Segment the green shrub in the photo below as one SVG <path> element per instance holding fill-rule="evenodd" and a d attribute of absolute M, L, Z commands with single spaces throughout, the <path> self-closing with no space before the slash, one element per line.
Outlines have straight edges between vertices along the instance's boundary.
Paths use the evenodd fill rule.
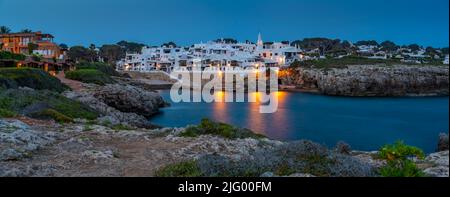
<path fill-rule="evenodd" d="M 73 119 L 53 109 L 46 109 L 44 110 L 30 114 L 31 117 L 42 119 L 52 119 L 60 123 L 68 123 L 73 122 Z"/>
<path fill-rule="evenodd" d="M 66 77 L 70 79 L 80 81 L 86 83 L 92 83 L 100 85 L 110 84 L 115 82 L 110 76 L 98 70 L 94 69 L 78 69 L 80 70 L 70 71 L 65 74 Z"/>
<path fill-rule="evenodd" d="M 83 104 L 79 102 L 68 99 L 64 97 L 59 97 L 63 99 L 63 101 L 59 102 L 57 102 L 53 105 L 55 109 L 64 114 L 68 115 L 69 117 L 76 118 L 81 118 L 89 120 L 93 120 L 97 118 L 98 117 L 98 113 L 94 111 L 94 110 Z"/>
<path fill-rule="evenodd" d="M 183 133 L 179 134 L 184 137 L 196 137 L 202 135 L 213 135 L 220 136 L 226 138 L 232 139 L 247 138 L 258 138 L 256 139 L 264 138 L 265 136 L 258 134 L 253 133 L 251 130 L 239 128 L 233 126 L 228 124 L 216 122 L 214 122 L 208 119 L 202 119 L 200 124 L 197 126 L 192 126 L 188 127 Z"/>
<path fill-rule="evenodd" d="M 43 70 L 39 69 L 29 68 L 0 68 L 0 87 L 6 88 L 11 89 L 9 88 L 28 87 L 33 89 L 42 90 L 50 90 L 60 92 L 62 92 L 68 89 L 68 87 L 61 83 L 60 80 L 52 76 Z"/>
<path fill-rule="evenodd" d="M 387 165 L 382 167 L 380 171 L 381 176 L 386 177 L 422 177 L 426 175 L 417 167 L 415 163 L 409 160 L 404 160 L 402 161 L 389 161 Z"/>
<path fill-rule="evenodd" d="M 284 162 L 285 163 L 281 163 L 276 169 L 274 173 L 275 174 L 281 176 L 288 176 L 292 174 L 296 173 L 296 170 L 291 167 L 288 163 Z"/>
<path fill-rule="evenodd" d="M 76 64 L 76 70 L 89 69 L 94 69 L 104 73 L 104 74 L 112 76 L 119 76 L 120 74 L 116 71 L 112 65 L 106 63 L 96 62 L 83 62 Z"/>
<path fill-rule="evenodd" d="M 412 146 L 409 146 L 405 144 L 401 141 L 397 141 L 397 142 L 391 145 L 386 145 L 381 148 L 380 151 L 379 155 L 381 159 L 384 159 L 389 161 L 398 160 L 405 160 L 409 157 L 416 157 L 420 159 L 424 159 L 424 152 L 420 149 L 416 147 Z"/>
<path fill-rule="evenodd" d="M 0 118 L 10 118 L 16 116 L 16 113 L 5 109 L 0 108 Z"/>
<path fill-rule="evenodd" d="M 420 149 L 416 147 L 405 145 L 402 141 L 398 141 L 391 145 L 386 145 L 381 148 L 379 154 L 379 158 L 387 160 L 387 165 L 383 166 L 380 170 L 380 175 L 387 177 L 421 177 L 425 174 L 418 168 L 414 162 L 409 159 L 411 157 L 415 157 L 419 159 L 424 159 L 424 152 Z"/>
<path fill-rule="evenodd" d="M 198 166 L 196 161 L 185 161 L 187 162 L 183 162 L 169 165 L 162 168 L 155 172 L 155 176 L 160 177 L 197 177 L 202 176 L 201 172 Z"/>
<path fill-rule="evenodd" d="M 114 130 L 116 131 L 125 130 L 132 130 L 132 128 L 128 126 L 121 124 L 117 124 L 119 125 L 115 125 L 110 128 Z"/>
<path fill-rule="evenodd" d="M 16 54 L 6 51 L 0 51 L 0 59 L 14 60 L 18 60 L 22 61 L 25 60 L 26 56 L 22 54 Z"/>

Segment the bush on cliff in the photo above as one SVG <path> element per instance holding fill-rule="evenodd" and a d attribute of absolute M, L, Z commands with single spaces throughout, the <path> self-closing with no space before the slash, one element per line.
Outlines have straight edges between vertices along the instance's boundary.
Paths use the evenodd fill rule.
<path fill-rule="evenodd" d="M 78 69 L 80 70 L 70 71 L 66 73 L 65 74 L 66 78 L 79 81 L 86 83 L 92 83 L 100 85 L 110 84 L 115 82 L 110 76 L 98 70 L 94 69 Z"/>
<path fill-rule="evenodd" d="M 49 90 L 53 91 L 62 92 L 69 88 L 63 84 L 62 84 L 60 80 L 52 76 L 43 70 L 39 69 L 29 68 L 0 68 L 0 87 L 9 89 L 10 88 L 27 87 L 38 90 Z"/>
<path fill-rule="evenodd" d="M 228 124 L 216 122 L 214 122 L 208 119 L 202 119 L 200 124 L 196 126 L 191 126 L 187 128 L 186 128 L 185 132 L 181 133 L 180 135 L 184 137 L 196 137 L 202 135 L 213 135 L 220 136 L 226 138 L 232 139 L 245 138 L 264 138 L 264 136 L 259 134 L 254 133 L 250 130 L 246 129 L 238 128 Z"/>
<path fill-rule="evenodd" d="M 8 89 L 0 92 L 0 111 L 5 114 L 21 114 L 35 118 L 46 119 L 53 119 L 59 122 L 69 122 L 75 118 L 80 118 L 92 120 L 98 117 L 98 113 L 89 107 L 78 102 L 67 98 L 55 92 L 44 90 L 22 89 Z"/>
<path fill-rule="evenodd" d="M 414 162 L 409 159 L 414 157 L 418 159 L 424 159 L 424 152 L 416 147 L 405 145 L 403 142 L 399 141 L 394 144 L 390 145 L 386 145 L 381 148 L 379 155 L 380 159 L 384 159 L 387 161 L 387 165 L 383 166 L 380 170 L 380 174 L 385 177 L 421 177 L 425 174 L 418 168 Z"/>

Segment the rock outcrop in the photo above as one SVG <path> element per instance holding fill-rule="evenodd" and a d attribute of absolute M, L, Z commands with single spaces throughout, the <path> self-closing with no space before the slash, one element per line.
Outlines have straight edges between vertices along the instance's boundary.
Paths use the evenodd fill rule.
<path fill-rule="evenodd" d="M 119 125 L 143 128 L 158 128 L 149 122 L 148 118 L 157 113 L 161 107 L 165 107 L 167 104 L 157 92 L 145 90 L 144 89 L 122 82 L 115 84 L 110 84 L 103 86 L 92 84 L 83 84 L 83 89 L 76 91 L 67 91 L 62 94 L 66 97 L 78 101 L 88 106 L 101 114 L 101 117 L 97 119 L 103 123 L 114 125 Z"/>
<path fill-rule="evenodd" d="M 141 115 L 145 117 L 149 117 L 157 113 L 160 107 L 164 107 L 165 103 L 161 96 L 155 92 L 146 91 L 140 88 L 134 86 L 117 84 L 108 84 L 108 85 L 96 87 L 93 92 L 93 96 L 109 106 L 114 108 L 122 112 L 129 113 L 135 113 Z"/>
<path fill-rule="evenodd" d="M 425 164 L 423 168 L 424 173 L 432 177 L 449 177 L 449 150 L 445 151 L 434 153 L 431 154 L 426 157 L 423 163 Z"/>
<path fill-rule="evenodd" d="M 48 144 L 52 143 L 55 139 L 54 135 L 50 132 L 37 132 L 33 130 L 27 125 L 20 121 L 16 120 L 0 120 L 0 161 L 18 160 L 27 156 L 33 151 L 37 150 L 43 147 Z"/>
<path fill-rule="evenodd" d="M 90 93 L 86 92 L 79 92 L 69 91 L 63 93 L 66 97 L 80 102 L 87 105 L 98 112 L 103 116 L 97 119 L 101 122 L 106 123 L 113 125 L 122 125 L 134 127 L 145 128 L 154 128 L 155 126 L 150 123 L 146 117 L 139 115 L 135 113 L 129 113 L 120 111 L 108 105 L 96 98 Z"/>
<path fill-rule="evenodd" d="M 370 65 L 356 65 L 345 68 L 319 69 L 315 68 L 301 68 L 291 69 L 287 71 L 289 74 L 282 76 L 281 79 L 283 85 L 293 85 L 300 89 L 309 90 L 316 90 L 323 94 L 341 96 L 395 96 L 418 95 L 448 95 L 449 91 L 449 68 L 445 66 L 412 66 L 400 65 L 392 66 Z"/>

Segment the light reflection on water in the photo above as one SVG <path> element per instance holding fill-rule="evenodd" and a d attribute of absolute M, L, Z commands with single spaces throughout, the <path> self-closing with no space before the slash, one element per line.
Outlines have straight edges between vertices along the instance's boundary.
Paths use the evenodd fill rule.
<path fill-rule="evenodd" d="M 171 107 L 162 109 L 160 114 L 154 117 L 149 121 L 164 126 L 182 127 L 193 124 L 198 124 L 202 118 L 209 118 L 214 120 L 248 128 L 258 133 L 263 134 L 273 139 L 288 140 L 309 139 L 333 147 L 337 141 L 343 140 L 350 144 L 354 149 L 363 150 L 377 150 L 381 145 L 401 139 L 407 143 L 421 147 L 431 153 L 436 147 L 438 134 L 442 132 L 448 133 L 449 103 L 449 97 L 409 98 L 364 98 L 332 97 L 312 94 L 283 92 L 276 92 L 278 100 L 278 111 L 272 114 L 263 114 L 259 113 L 261 93 L 255 93 L 257 98 L 255 103 L 247 103 L 225 102 L 225 96 L 229 93 L 221 92 L 215 95 L 222 98 L 223 102 L 203 103 L 172 103 Z M 170 102 L 169 91 L 161 91 L 161 95 Z"/>

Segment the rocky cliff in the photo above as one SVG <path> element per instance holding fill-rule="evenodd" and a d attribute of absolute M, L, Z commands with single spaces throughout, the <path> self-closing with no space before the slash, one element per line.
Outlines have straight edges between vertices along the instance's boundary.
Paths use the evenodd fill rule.
<path fill-rule="evenodd" d="M 419 95 L 448 95 L 449 91 L 449 67 L 445 66 L 408 66 L 404 65 L 388 66 L 364 65 L 356 65 L 343 68 L 324 69 L 312 68 L 291 68 L 284 71 L 286 74 L 281 76 L 281 81 L 283 85 L 295 86 L 297 88 L 307 90 L 314 90 L 327 95 L 348 96 L 396 96 Z"/>
<path fill-rule="evenodd" d="M 133 127 L 148 128 L 152 128 L 157 127 L 149 122 L 148 118 L 159 112 L 159 108 L 167 106 L 167 104 L 159 94 L 155 92 L 145 90 L 141 88 L 124 83 L 119 83 L 115 84 L 110 84 L 103 86 L 92 84 L 83 84 L 83 89 L 78 91 L 67 91 L 62 94 L 66 97 L 80 102 L 90 107 L 100 113 L 102 115 L 98 120 L 114 125 L 124 125 Z"/>

